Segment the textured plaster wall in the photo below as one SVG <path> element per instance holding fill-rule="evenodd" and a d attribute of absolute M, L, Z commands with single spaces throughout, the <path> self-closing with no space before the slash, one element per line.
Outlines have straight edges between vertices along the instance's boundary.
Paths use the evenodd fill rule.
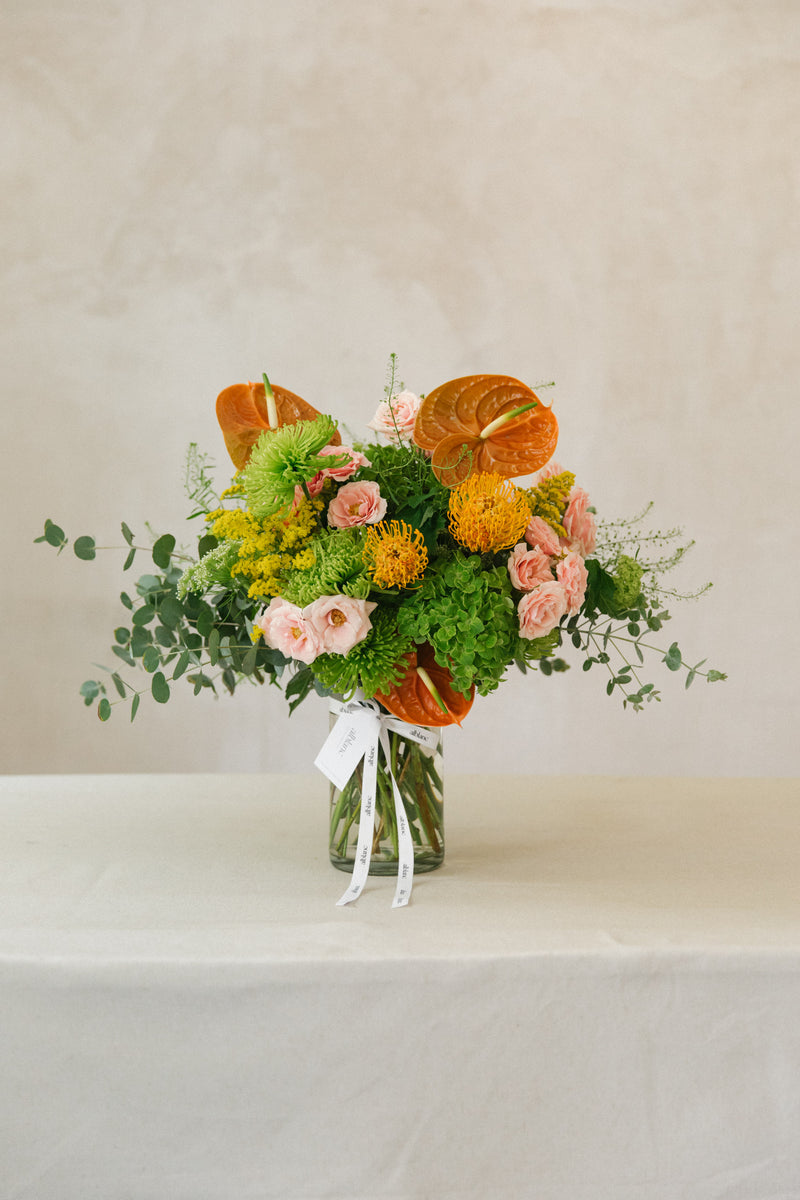
<path fill-rule="evenodd" d="M 308 771 L 328 719 L 318 703 L 287 719 L 279 692 L 254 690 L 217 702 L 179 689 L 169 706 L 143 705 L 133 727 L 122 712 L 101 727 L 75 695 L 96 662 L 110 663 L 111 630 L 120 622 L 121 555 L 86 564 L 31 543 L 46 516 L 103 544 L 119 542 L 119 523 L 177 530 L 187 510 L 180 483 L 184 448 L 194 439 L 228 471 L 212 403 L 222 386 L 269 371 L 271 377 L 361 431 L 381 396 L 388 354 L 397 351 L 406 385 L 423 392 L 456 375 L 487 370 L 552 381 L 562 432 L 558 458 L 574 469 L 604 515 L 630 514 L 652 498 L 657 524 L 683 524 L 698 544 L 675 583 L 684 589 L 714 579 L 711 595 L 680 607 L 665 639 L 731 673 L 727 684 L 683 686 L 661 668 L 664 702 L 636 716 L 606 698 L 600 675 L 575 669 L 562 678 L 518 677 L 475 707 L 464 731 L 449 736 L 447 753 L 461 770 L 644 774 L 797 774 L 798 558 L 795 449 L 798 439 L 798 5 L 791 0 L 618 3 L 450 0 L 428 3 L 200 2 L 7 0 L 2 13 L 2 169 L 3 659 L 3 771 Z"/>

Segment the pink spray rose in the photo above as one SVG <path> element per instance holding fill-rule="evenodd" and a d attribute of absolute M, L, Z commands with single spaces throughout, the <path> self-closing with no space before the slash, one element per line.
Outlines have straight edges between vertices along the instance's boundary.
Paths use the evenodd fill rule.
<path fill-rule="evenodd" d="M 335 457 L 348 456 L 350 460 L 337 467 L 323 468 L 320 474 L 322 478 L 328 477 L 337 482 L 343 482 L 350 478 L 360 467 L 371 465 L 369 460 L 361 453 L 345 445 L 329 445 L 324 447 L 319 451 L 319 455 Z"/>
<path fill-rule="evenodd" d="M 535 477 L 535 481 L 537 485 L 547 479 L 563 473 L 564 469 L 558 462 L 552 460 L 540 470 Z"/>
<path fill-rule="evenodd" d="M 570 492 L 567 506 L 562 522 L 567 534 L 567 543 L 572 550 L 576 550 L 584 558 L 594 551 L 596 543 L 596 522 L 593 514 L 588 511 L 589 498 L 584 489 L 576 486 Z"/>
<path fill-rule="evenodd" d="M 385 401 L 382 401 L 368 427 L 394 441 L 401 437 L 410 439 L 413 433 L 416 416 L 421 404 L 419 397 L 409 391 L 404 391 Z"/>
<path fill-rule="evenodd" d="M 318 635 L 324 652 L 346 655 L 358 643 L 364 640 L 372 627 L 369 615 L 377 603 L 338 594 L 319 598 L 304 609 L 304 615 Z"/>
<path fill-rule="evenodd" d="M 369 481 L 359 481 L 343 485 L 329 505 L 327 513 L 329 525 L 338 528 L 376 524 L 382 520 L 387 510 L 387 502 L 381 497 L 378 483 Z"/>
<path fill-rule="evenodd" d="M 550 565 L 550 556 L 539 549 L 529 549 L 525 541 L 515 545 L 508 558 L 507 566 L 512 585 L 522 591 L 530 591 L 540 583 L 551 582 L 553 577 Z"/>
<path fill-rule="evenodd" d="M 545 636 L 553 630 L 567 610 L 567 599 L 563 585 L 555 580 L 540 585 L 525 595 L 519 603 L 518 612 L 520 625 L 519 632 L 521 637 L 535 639 Z"/>
<path fill-rule="evenodd" d="M 322 642 L 315 628 L 301 609 L 276 596 L 253 624 L 262 631 L 266 645 L 278 650 L 287 657 L 293 658 L 310 664 L 322 650 Z"/>
<path fill-rule="evenodd" d="M 560 554 L 562 549 L 558 535 L 544 519 L 538 516 L 533 516 L 530 521 L 524 535 L 526 542 L 534 548 L 538 547 L 542 552 L 550 556 Z"/>
<path fill-rule="evenodd" d="M 558 563 L 556 572 L 558 581 L 563 585 L 567 603 L 567 613 L 571 616 L 579 612 L 584 599 L 588 578 L 588 573 L 583 559 L 577 552 L 570 552 Z"/>

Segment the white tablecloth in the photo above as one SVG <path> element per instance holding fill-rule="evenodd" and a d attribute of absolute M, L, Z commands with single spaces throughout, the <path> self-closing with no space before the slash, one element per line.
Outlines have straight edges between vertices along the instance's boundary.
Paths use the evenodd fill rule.
<path fill-rule="evenodd" d="M 326 863 L 327 798 L 322 777 L 190 776 L 7 777 L 0 785 L 0 1191 L 1 1200 L 414 1200 L 799 1200 L 800 1183 L 800 787 L 796 781 L 477 778 L 446 777 L 447 861 L 441 871 L 417 878 L 410 908 L 392 911 L 393 880 L 374 878 L 352 908 L 334 907 L 347 879 Z"/>

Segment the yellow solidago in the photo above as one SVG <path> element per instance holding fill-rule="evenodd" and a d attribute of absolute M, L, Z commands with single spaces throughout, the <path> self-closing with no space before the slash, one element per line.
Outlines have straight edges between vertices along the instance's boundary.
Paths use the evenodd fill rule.
<path fill-rule="evenodd" d="M 531 516 L 527 496 L 509 480 L 496 473 L 479 472 L 473 475 L 451 490 L 449 501 L 449 529 L 456 541 L 470 550 L 478 552 L 492 552 L 514 546 L 523 536 Z"/>
<path fill-rule="evenodd" d="M 324 505 L 321 500 L 302 501 L 294 511 L 284 516 L 274 516 L 258 519 L 247 508 L 219 509 L 207 515 L 210 531 L 218 540 L 238 543 L 238 559 L 231 568 L 231 576 L 241 576 L 248 584 L 248 595 L 256 600 L 280 595 L 282 572 L 293 569 L 301 569 L 313 562 L 313 552 L 308 545 L 318 528 L 318 514 Z M 241 494 L 230 489 L 231 495 Z"/>
<path fill-rule="evenodd" d="M 526 494 L 530 503 L 532 516 L 539 516 L 557 533 L 563 537 L 567 536 L 562 523 L 563 515 L 567 505 L 569 494 L 575 484 L 575 474 L 569 471 L 562 471 L 561 473 L 542 480 L 538 485 L 529 489 Z"/>
<path fill-rule="evenodd" d="M 370 578 L 380 588 L 399 586 L 405 587 L 421 577 L 427 565 L 428 557 L 423 537 L 419 531 L 403 522 L 394 521 L 383 521 L 375 525 L 367 527 L 366 538 L 362 556 L 364 565 Z"/>

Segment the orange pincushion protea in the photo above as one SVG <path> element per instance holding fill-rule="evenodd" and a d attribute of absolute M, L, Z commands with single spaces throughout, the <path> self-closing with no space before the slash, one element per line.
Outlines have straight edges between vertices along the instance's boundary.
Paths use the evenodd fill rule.
<path fill-rule="evenodd" d="M 219 394 L 216 404 L 217 417 L 223 433 L 226 446 L 236 468 L 240 470 L 246 465 L 252 447 L 263 431 L 270 429 L 265 384 L 250 382 L 246 384 L 235 384 L 225 389 Z M 302 420 L 313 420 L 321 414 L 303 399 L 286 389 L 273 385 L 272 390 L 276 406 L 278 426 L 294 424 Z M 341 444 L 341 437 L 337 430 L 331 439 L 332 444 Z"/>
<path fill-rule="evenodd" d="M 393 715 L 409 724 L 439 727 L 461 722 L 472 706 L 474 699 L 474 686 L 468 696 L 453 690 L 451 673 L 437 663 L 431 646 L 426 643 L 409 652 L 405 657 L 406 669 L 401 680 L 386 693 L 375 693 L 375 699 Z M 437 693 L 442 703 L 436 697 Z"/>
<path fill-rule="evenodd" d="M 530 520 L 530 507 L 524 492 L 498 473 L 479 472 L 474 474 L 452 489 L 449 495 L 448 520 L 450 531 L 455 539 L 469 550 L 480 553 L 496 551 L 514 546 L 523 536 Z"/>
<path fill-rule="evenodd" d="M 558 433 L 557 419 L 529 387 L 513 377 L 493 375 L 478 375 L 456 379 L 442 385 L 426 396 L 417 415 L 414 431 L 414 442 L 432 455 L 431 463 L 434 474 L 447 486 L 453 486 L 477 471 L 497 473 L 510 478 L 534 472 L 545 465 L 555 451 Z"/>

